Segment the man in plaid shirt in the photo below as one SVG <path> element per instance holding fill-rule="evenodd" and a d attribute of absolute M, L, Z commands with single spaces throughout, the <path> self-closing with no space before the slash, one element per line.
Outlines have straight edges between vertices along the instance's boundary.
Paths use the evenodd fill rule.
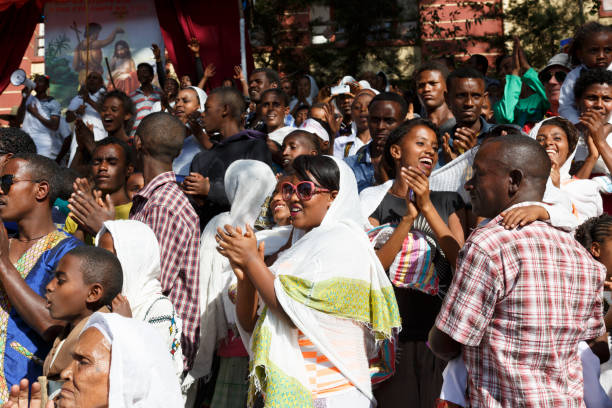
<path fill-rule="evenodd" d="M 605 333 L 602 311 L 602 291 L 606 268 L 594 260 L 570 235 L 538 220 L 517 229 L 505 229 L 502 213 L 541 201 L 550 171 L 550 161 L 544 149 L 531 138 L 520 136 L 503 136 L 484 143 L 475 157 L 473 178 L 466 183 L 475 214 L 492 220 L 471 234 L 460 254 L 454 279 L 429 337 L 430 346 L 436 355 L 447 360 L 457 356 L 462 351 L 468 374 L 468 394 L 470 407 L 584 407 L 582 367 L 577 350 L 578 342 L 593 340 Z"/>
<path fill-rule="evenodd" d="M 180 153 L 186 133 L 185 126 L 177 119 L 166 113 L 153 113 L 142 120 L 135 137 L 135 146 L 142 156 L 145 187 L 134 196 L 130 219 L 141 221 L 149 226 L 154 231 L 159 243 L 161 252 L 161 285 L 164 293 L 172 302 L 183 322 L 183 327 L 181 343 L 185 359 L 184 370 L 190 370 L 198 347 L 200 328 L 199 295 L 199 252 L 200 238 L 199 219 L 184 193 L 179 189 L 172 168 L 172 162 Z"/>

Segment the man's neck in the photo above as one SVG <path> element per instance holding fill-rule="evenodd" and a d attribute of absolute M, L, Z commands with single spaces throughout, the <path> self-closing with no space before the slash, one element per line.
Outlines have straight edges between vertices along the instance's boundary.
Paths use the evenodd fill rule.
<path fill-rule="evenodd" d="M 473 123 L 471 124 L 461 123 L 457 123 L 456 125 L 457 129 L 459 127 L 464 127 L 469 128 L 474 131 L 475 131 L 477 135 L 480 134 L 480 133 L 482 126 L 480 115 L 477 120 Z"/>
<path fill-rule="evenodd" d="M 77 326 L 85 319 L 87 319 L 96 311 L 94 311 L 87 308 L 86 309 L 82 311 L 82 313 L 70 322 L 70 329 L 71 331 Z"/>
<path fill-rule="evenodd" d="M 141 87 L 140 87 L 142 91 L 146 96 L 150 95 L 153 91 L 154 89 L 152 84 L 150 83 L 146 84 L 141 84 Z"/>
<path fill-rule="evenodd" d="M 553 113 L 554 116 L 558 115 L 559 103 L 558 101 L 554 102 L 551 101 L 550 104 L 550 109 L 549 109 L 551 113 Z"/>
<path fill-rule="evenodd" d="M 105 198 L 107 194 L 109 194 L 114 206 L 117 206 L 126 204 L 130 202 L 130 200 L 125 189 L 125 185 L 124 184 L 121 188 L 116 191 L 112 192 L 103 192 L 104 197 L 102 198 Z"/>
<path fill-rule="evenodd" d="M 39 93 L 37 91 L 36 95 L 36 98 L 40 100 L 44 100 L 48 98 L 48 95 L 44 92 Z"/>
<path fill-rule="evenodd" d="M 365 129 L 360 131 L 359 129 L 357 130 L 356 137 L 360 139 L 364 144 L 371 140 L 370 131 L 369 133 L 369 128 L 365 128 Z"/>
<path fill-rule="evenodd" d="M 26 241 L 31 241 L 42 237 L 56 230 L 57 229 L 52 220 L 51 209 L 46 203 L 41 203 L 41 206 L 37 208 L 25 217 L 17 221 L 18 227 L 18 234 L 19 240 Z M 45 204 L 46 208 L 43 207 Z"/>
<path fill-rule="evenodd" d="M 125 131 L 124 127 L 119 127 L 118 129 L 113 132 L 108 134 L 108 136 L 120 140 L 124 142 L 128 142 L 129 138 Z"/>
<path fill-rule="evenodd" d="M 350 126 L 352 121 L 351 115 L 350 114 L 348 115 L 343 117 L 342 123 L 346 126 Z"/>
<path fill-rule="evenodd" d="M 438 126 L 440 126 L 448 120 L 454 117 L 445 102 L 444 103 L 434 108 L 431 111 L 427 110 L 427 115 L 428 119 Z"/>
<path fill-rule="evenodd" d="M 225 140 L 233 136 L 239 132 L 240 128 L 238 124 L 234 121 L 226 121 L 226 122 L 222 124 L 221 129 L 220 127 L 219 132 L 221 135 L 221 140 Z"/>
<path fill-rule="evenodd" d="M 145 156 L 143 159 L 143 170 L 144 186 L 146 187 L 154 178 L 163 173 L 167 172 L 172 171 L 172 163 L 165 163 L 158 160 L 150 156 Z"/>

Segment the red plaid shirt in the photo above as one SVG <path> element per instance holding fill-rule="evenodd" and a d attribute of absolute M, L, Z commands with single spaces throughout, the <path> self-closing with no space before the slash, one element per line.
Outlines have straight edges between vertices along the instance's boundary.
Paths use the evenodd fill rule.
<path fill-rule="evenodd" d="M 165 172 L 155 177 L 134 197 L 129 219 L 141 221 L 151 227 L 159 242 L 161 253 L 161 274 L 160 278 L 162 289 L 172 302 L 183 321 L 183 327 L 181 343 L 185 360 L 185 369 L 190 369 L 198 347 L 200 327 L 199 296 L 199 248 L 200 240 L 199 219 L 184 193 L 178 188 L 174 172 Z"/>
<path fill-rule="evenodd" d="M 568 234 L 540 221 L 515 230 L 504 230 L 499 216 L 472 233 L 461 252 L 453 281 L 436 321 L 436 326 L 463 345 L 463 357 L 467 367 L 470 407 L 583 407 L 583 385 L 581 360 L 577 352 L 578 341 L 596 338 L 605 332 L 602 310 L 603 283 L 606 269 L 600 264 Z"/>

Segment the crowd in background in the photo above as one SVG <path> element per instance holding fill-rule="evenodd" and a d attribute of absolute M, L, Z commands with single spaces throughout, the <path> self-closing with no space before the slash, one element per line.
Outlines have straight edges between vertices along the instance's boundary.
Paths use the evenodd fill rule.
<path fill-rule="evenodd" d="M 612 325 L 612 178 L 612 28 L 591 21 L 578 29 L 567 52 L 552 51 L 547 65 L 538 70 L 531 66 L 519 40 L 490 67 L 488 58 L 477 54 L 462 62 L 450 57 L 428 59 L 415 69 L 408 89 L 399 89 L 384 72 L 340 73 L 330 84 L 319 84 L 309 72 L 281 73 L 266 67 L 224 78 L 222 87 L 210 88 L 215 66 L 202 64 L 196 39 L 189 43 L 198 75 L 177 78 L 167 71 L 158 46 L 152 45 L 157 65 L 139 64 L 132 94 L 107 89 L 102 73 L 90 70 L 65 112 L 48 91 L 53 78 L 37 75 L 34 89 L 26 89 L 12 126 L 0 130 L 0 403 L 11 406 L 54 407 L 407 407 L 612 407 L 612 366 L 608 333 Z"/>

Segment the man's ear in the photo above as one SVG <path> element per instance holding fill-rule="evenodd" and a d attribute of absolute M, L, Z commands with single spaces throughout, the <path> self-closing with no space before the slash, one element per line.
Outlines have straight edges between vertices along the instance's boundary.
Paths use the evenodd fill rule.
<path fill-rule="evenodd" d="M 41 201 L 48 197 L 50 192 L 50 186 L 48 181 L 44 180 L 43 180 L 39 182 L 38 181 L 38 186 L 35 195 L 36 199 Z"/>
<path fill-rule="evenodd" d="M 134 166 L 133 164 L 129 164 L 127 167 L 126 174 L 126 181 L 134 172 Z"/>
<path fill-rule="evenodd" d="M 594 258 L 599 258 L 601 254 L 600 242 L 592 242 L 591 246 L 590 251 L 589 251 Z"/>
<path fill-rule="evenodd" d="M 288 106 L 287 107 L 286 106 L 284 110 L 284 114 L 285 116 L 289 115 L 290 111 L 290 107 Z"/>
<path fill-rule="evenodd" d="M 511 170 L 508 175 L 509 181 L 508 190 L 509 196 L 514 196 L 519 190 L 521 186 L 524 177 L 521 171 L 517 169 L 513 170 Z"/>
<path fill-rule="evenodd" d="M 133 142 L 134 148 L 138 151 L 142 150 L 142 141 L 138 133 L 137 132 L 134 136 L 134 140 Z"/>
<path fill-rule="evenodd" d="M 104 295 L 104 291 L 102 286 L 98 283 L 95 283 L 90 286 L 86 300 L 87 303 L 98 303 L 103 296 Z"/>

